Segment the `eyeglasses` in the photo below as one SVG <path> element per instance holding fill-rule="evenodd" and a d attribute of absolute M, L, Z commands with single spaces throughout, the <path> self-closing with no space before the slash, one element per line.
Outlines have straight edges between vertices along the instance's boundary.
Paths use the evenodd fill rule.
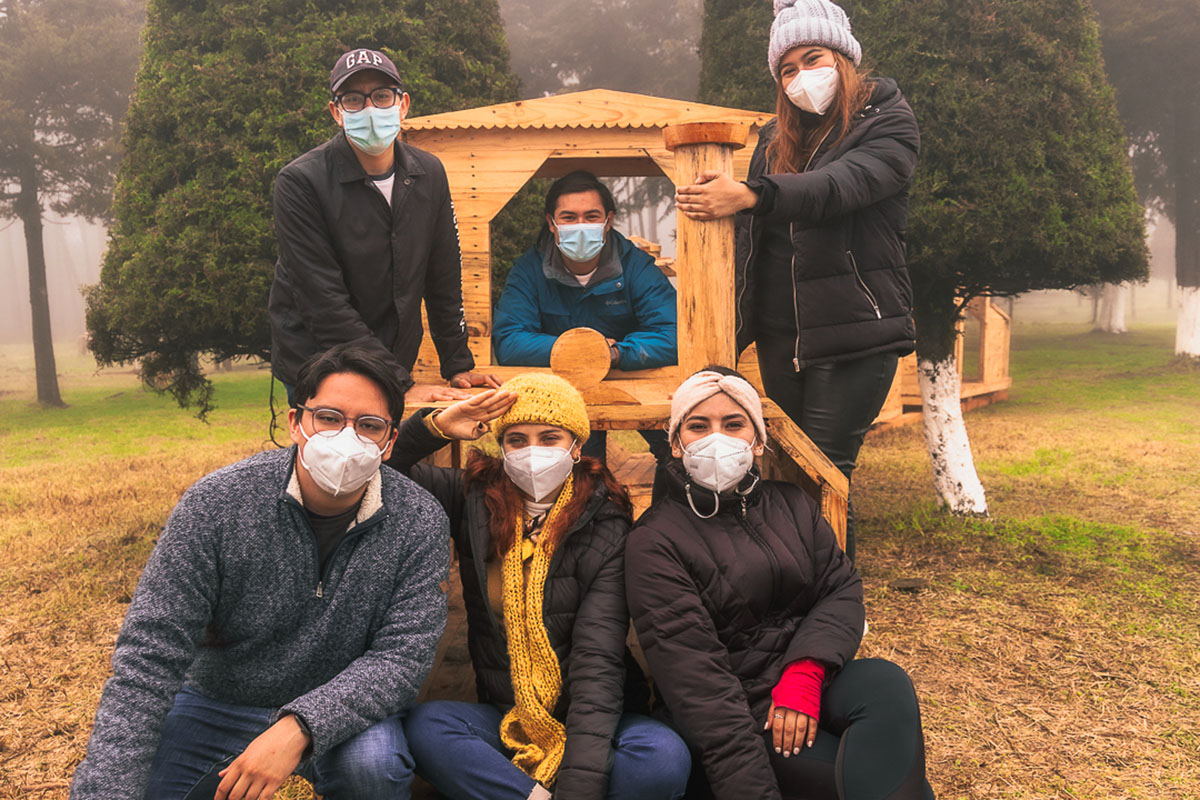
<path fill-rule="evenodd" d="M 350 420 L 341 412 L 335 409 L 321 408 L 312 408 L 304 406 L 297 406 L 301 410 L 308 411 L 312 416 L 312 425 L 316 434 L 326 436 L 334 436 L 340 433 L 348 423 L 352 423 L 354 431 L 359 438 L 366 442 L 381 445 L 389 438 L 393 426 L 391 422 L 378 416 L 363 415 Z"/>
<path fill-rule="evenodd" d="M 344 111 L 355 112 L 363 109 L 368 98 L 374 107 L 384 109 L 392 107 L 403 93 L 401 89 L 394 87 L 381 87 L 373 90 L 367 94 L 356 91 L 348 91 L 336 96 L 335 101 Z"/>

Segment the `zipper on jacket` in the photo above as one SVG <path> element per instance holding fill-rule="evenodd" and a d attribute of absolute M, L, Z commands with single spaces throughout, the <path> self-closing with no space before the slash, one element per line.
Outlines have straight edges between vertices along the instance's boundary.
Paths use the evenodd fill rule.
<path fill-rule="evenodd" d="M 748 233 L 749 244 L 747 257 L 743 265 L 743 278 L 742 285 L 735 299 L 735 347 L 743 326 L 742 303 L 746 287 L 750 279 L 749 274 L 754 251 L 753 229 L 754 219 L 752 215 L 749 220 Z"/>
<path fill-rule="evenodd" d="M 875 297 L 865 283 L 857 266 L 856 260 L 852 251 L 848 250 L 845 252 L 849 258 L 856 280 L 866 295 L 873 308 L 877 319 L 882 319 L 880 308 Z"/>
<path fill-rule="evenodd" d="M 766 541 L 747 520 L 747 502 L 744 495 L 741 499 L 741 506 L 740 511 L 737 515 L 739 523 L 748 533 L 755 543 L 762 549 L 770 563 L 771 571 L 771 606 L 774 607 L 778 591 L 782 570 L 777 557 Z"/>
<path fill-rule="evenodd" d="M 798 301 L 796 267 L 796 258 L 794 240 L 794 223 L 789 223 L 789 240 L 792 244 L 793 248 L 790 271 L 792 280 L 794 314 L 797 333 L 794 349 L 793 367 L 795 372 L 799 372 L 801 368 L 799 356 L 800 350 L 801 329 L 798 305 Z"/>
<path fill-rule="evenodd" d="M 796 266 L 794 239 L 794 223 L 789 223 L 789 241 L 793 243 L 793 252 L 791 262 L 791 268 L 794 308 L 797 333 L 794 349 L 793 367 L 795 372 L 799 372 L 801 368 L 799 355 L 800 351 L 801 329 L 798 306 Z M 823 136 L 810 155 L 802 172 L 807 172 L 820 149 L 832 131 L 832 126 Z"/>
<path fill-rule="evenodd" d="M 317 573 L 317 580 L 314 592 L 314 598 L 324 598 L 324 580 L 329 569 L 343 545 L 349 540 L 358 537 L 363 531 L 372 527 L 377 523 L 373 518 L 347 531 L 330 554 L 324 569 L 321 568 L 319 548 L 316 536 L 308 519 L 304 508 L 289 497 L 289 502 L 295 506 L 303 517 L 304 525 L 309 532 L 314 560 L 314 567 Z"/>

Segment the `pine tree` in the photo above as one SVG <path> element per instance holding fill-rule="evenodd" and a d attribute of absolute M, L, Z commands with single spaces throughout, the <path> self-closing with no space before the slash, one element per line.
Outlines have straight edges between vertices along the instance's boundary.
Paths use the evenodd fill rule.
<path fill-rule="evenodd" d="M 140 360 L 144 380 L 205 413 L 211 406 L 211 387 L 199 368 L 199 357 L 268 356 L 270 340 L 266 309 L 276 250 L 271 211 L 271 187 L 280 167 L 336 132 L 326 110 L 329 68 L 339 54 L 359 45 L 381 49 L 394 60 L 413 100 L 411 114 L 422 115 L 515 99 L 517 86 L 508 69 L 508 56 L 495 0 L 351 0 L 344 2 L 296 0 L 150 0 L 144 50 L 124 138 L 127 155 L 119 174 L 114 201 L 114 222 L 99 284 L 89 289 L 87 322 L 97 360 L 104 365 Z"/>
<path fill-rule="evenodd" d="M 0 144 L 0 219 L 19 218 L 24 231 L 28 261 L 37 397 L 42 406 L 62 406 L 53 347 L 43 234 L 43 214 L 48 210 L 95 220 L 107 215 L 113 177 L 119 155 L 116 143 L 121 118 L 125 112 L 138 50 L 137 36 L 141 21 L 141 6 L 136 0 L 11 0 L 0 3 Z"/>
<path fill-rule="evenodd" d="M 922 150 L 914 183 L 907 241 L 928 444 L 940 495 L 953 511 L 986 513 L 986 502 L 972 462 L 958 403 L 957 373 L 954 361 L 955 326 L 967 301 L 979 295 L 1011 296 L 1025 291 L 1145 278 L 1147 267 L 1142 210 L 1134 191 L 1113 94 L 1104 76 L 1096 23 L 1088 0 L 870 0 L 842 2 L 874 73 L 896 78 L 921 124 Z M 744 53 L 755 65 L 768 37 L 769 22 L 739 42 L 740 28 L 709 30 L 716 16 L 706 17 L 705 42 L 721 41 L 720 54 Z M 716 62 L 703 64 L 701 87 L 726 86 L 721 97 L 728 104 L 764 108 L 760 84 L 745 87 L 742 103 L 720 77 L 734 69 L 724 54 Z M 731 0 L 708 0 L 709 13 L 732 7 Z M 961 457 L 950 460 L 948 442 L 956 442 Z"/>
<path fill-rule="evenodd" d="M 1183 357 L 1200 358 L 1200 0 L 1162 0 L 1151 5 L 1105 0 L 1094 0 L 1101 18 L 1106 69 L 1117 91 L 1117 99 L 1125 129 L 1134 147 L 1135 180 L 1145 203 L 1173 221 L 1176 232 L 1175 258 L 1180 300 L 1175 352 Z"/>

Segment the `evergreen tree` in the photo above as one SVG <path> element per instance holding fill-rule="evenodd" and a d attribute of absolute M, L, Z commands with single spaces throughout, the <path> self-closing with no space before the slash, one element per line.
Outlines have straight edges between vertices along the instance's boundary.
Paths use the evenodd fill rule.
<path fill-rule="evenodd" d="M 701 64 L 698 99 L 703 102 L 723 106 L 773 112 L 776 106 L 776 90 L 767 62 L 769 33 L 773 18 L 772 0 L 705 0 L 704 21 L 700 41 Z"/>
<path fill-rule="evenodd" d="M 1101 19 L 1106 69 L 1117 91 L 1117 100 L 1127 135 L 1134 146 L 1134 176 L 1144 202 L 1173 221 L 1176 232 L 1175 261 L 1181 304 L 1177 326 L 1176 353 L 1200 359 L 1200 0 L 1164 0 L 1150 4 L 1133 4 L 1111 0 L 1094 0 Z"/>
<path fill-rule="evenodd" d="M 980 295 L 1010 296 L 1027 291 L 1143 278 L 1147 271 L 1142 210 L 1133 187 L 1113 94 L 1103 73 L 1096 22 L 1088 0 L 870 0 L 847 0 L 843 5 L 875 73 L 896 77 L 921 123 L 922 151 L 914 185 L 907 241 L 926 416 L 927 439 L 941 495 L 953 510 L 984 512 L 987 507 L 972 464 L 957 402 L 958 390 L 954 357 L 955 325 L 967 300 Z M 741 29 L 711 30 L 708 26 L 722 16 L 706 17 L 705 42 L 720 42 L 721 61 L 703 64 L 701 87 L 727 86 L 721 76 L 733 70 L 730 60 L 740 51 L 759 69 L 770 23 L 750 32 L 749 41 L 732 41 Z M 726 104 L 764 107 L 760 84 L 745 87 L 744 102 L 723 95 Z M 952 464 L 945 461 L 949 440 L 961 442 L 964 457 Z M 707 0 L 710 13 L 733 7 L 729 0 Z M 938 408 L 946 413 L 947 428 L 935 423 Z M 759 82 L 770 81 L 763 66 Z"/>
<path fill-rule="evenodd" d="M 127 155 L 119 174 L 114 201 L 114 222 L 99 284 L 89 289 L 87 319 L 94 352 L 102 365 L 140 360 L 144 380 L 207 412 L 212 388 L 198 367 L 199 356 L 269 355 L 270 340 L 266 309 L 276 253 L 271 211 L 272 183 L 281 166 L 331 136 L 336 130 L 326 110 L 329 67 L 340 53 L 360 45 L 381 49 L 395 61 L 412 101 L 411 115 L 423 115 L 515 99 L 517 86 L 507 67 L 507 52 L 495 0 L 349 0 L 345 2 L 298 0 L 150 0 L 144 51 L 124 138 Z"/>
<path fill-rule="evenodd" d="M 0 145 L 0 219 L 19 218 L 23 225 L 27 253 L 38 403 L 47 406 L 62 406 L 53 352 L 42 217 L 46 210 L 97 220 L 108 213 L 112 181 L 119 154 L 116 142 L 120 120 L 125 112 L 137 57 L 142 10 L 138 0 L 10 0 L 0 3 Z"/>

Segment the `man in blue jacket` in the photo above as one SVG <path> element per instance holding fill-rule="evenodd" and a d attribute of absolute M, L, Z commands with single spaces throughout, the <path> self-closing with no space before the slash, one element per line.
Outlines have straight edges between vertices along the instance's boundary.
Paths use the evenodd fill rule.
<path fill-rule="evenodd" d="M 268 798 L 293 771 L 308 778 L 325 799 L 407 799 L 414 769 L 401 722 L 430 669 L 447 615 L 443 583 L 448 569 L 448 521 L 440 505 L 423 489 L 380 462 L 391 450 L 403 411 L 405 386 L 389 362 L 365 346 L 341 345 L 312 358 L 299 370 L 289 422 L 294 447 L 260 453 L 204 477 L 187 490 L 171 514 L 140 579 L 121 630 L 86 755 L 75 772 L 71 800 L 255 800 Z"/>
<path fill-rule="evenodd" d="M 494 316 L 493 344 L 499 365 L 549 366 L 552 347 L 559 335 L 575 327 L 593 328 L 608 338 L 612 368 L 629 371 L 677 364 L 675 290 L 649 256 L 612 228 L 616 205 L 608 188 L 591 173 L 577 170 L 552 183 L 545 201 L 545 223 L 535 246 L 522 255 L 512 267 Z M 670 450 L 665 431 L 641 431 L 660 465 L 670 459 Z M 606 431 L 594 431 L 581 453 L 605 461 Z"/>

